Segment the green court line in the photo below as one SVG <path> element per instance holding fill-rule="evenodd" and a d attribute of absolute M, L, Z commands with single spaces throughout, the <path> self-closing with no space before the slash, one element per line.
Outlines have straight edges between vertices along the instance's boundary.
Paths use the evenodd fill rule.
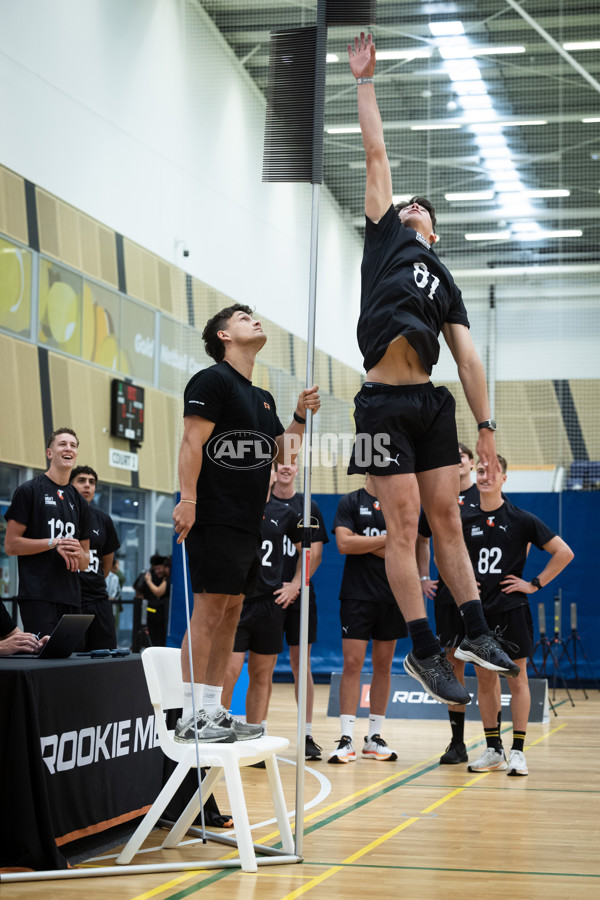
<path fill-rule="evenodd" d="M 600 878 L 600 874 L 573 873 L 559 872 L 532 871 L 465 868 L 439 867 L 431 866 L 383 865 L 353 863 L 313 861 L 305 861 L 304 865 L 309 866 L 334 867 L 365 868 L 419 871 L 427 872 L 434 871 L 449 873 L 465 873 L 497 875 L 520 875 L 586 878 Z"/>
<path fill-rule="evenodd" d="M 174 894 L 168 895 L 168 900 L 181 900 L 200 890 L 213 884 L 239 870 L 227 868 L 205 879 L 204 880 Z"/>

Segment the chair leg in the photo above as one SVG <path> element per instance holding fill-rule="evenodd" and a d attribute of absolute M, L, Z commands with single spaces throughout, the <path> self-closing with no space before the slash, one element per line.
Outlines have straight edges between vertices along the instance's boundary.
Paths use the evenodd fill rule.
<path fill-rule="evenodd" d="M 200 801 L 197 789 L 186 807 L 171 829 L 162 845 L 164 849 L 176 847 L 180 843 L 200 811 Z M 202 802 L 206 803 L 207 799 L 211 796 L 217 783 L 223 776 L 223 767 L 212 766 L 201 783 Z"/>
<path fill-rule="evenodd" d="M 242 870 L 246 872 L 256 872 L 258 867 L 253 845 L 243 788 L 239 764 L 231 759 L 226 759 L 224 767 L 226 784 L 233 818 Z"/>
<path fill-rule="evenodd" d="M 116 864 L 128 864 L 140 848 L 172 798 L 182 783 L 190 767 L 188 760 L 183 760 L 178 765 L 163 788 L 136 830 L 116 859 Z"/>
<path fill-rule="evenodd" d="M 273 804 L 281 838 L 282 848 L 284 852 L 290 854 L 294 853 L 294 842 L 282 787 L 278 765 L 274 753 L 265 759 L 268 778 Z"/>

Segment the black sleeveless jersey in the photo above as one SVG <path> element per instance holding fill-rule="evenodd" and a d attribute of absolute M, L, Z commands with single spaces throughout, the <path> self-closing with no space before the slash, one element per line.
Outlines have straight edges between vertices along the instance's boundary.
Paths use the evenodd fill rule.
<path fill-rule="evenodd" d="M 383 357 L 390 343 L 400 336 L 405 338 L 417 353 L 426 371 L 430 374 L 439 357 L 439 335 L 445 323 L 470 326 L 461 294 L 448 270 L 441 262 L 426 240 L 418 233 L 400 222 L 397 212 L 391 206 L 377 225 L 367 218 L 364 249 L 361 273 L 361 310 L 357 329 L 358 343 L 364 358 L 364 367 L 367 372 Z"/>

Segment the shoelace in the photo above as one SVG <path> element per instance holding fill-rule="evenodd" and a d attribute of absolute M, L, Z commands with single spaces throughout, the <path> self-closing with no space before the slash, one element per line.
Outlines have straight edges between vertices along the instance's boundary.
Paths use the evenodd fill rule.
<path fill-rule="evenodd" d="M 440 656 L 438 666 L 441 675 L 448 681 L 453 680 L 455 676 L 454 675 L 454 671 L 452 665 L 448 661 L 443 653 Z"/>
<path fill-rule="evenodd" d="M 497 625 L 494 631 L 490 633 L 493 638 L 504 648 L 511 652 L 516 653 L 519 649 L 519 645 L 518 645 L 503 637 L 503 634 L 506 628 L 502 629 L 501 626 Z"/>

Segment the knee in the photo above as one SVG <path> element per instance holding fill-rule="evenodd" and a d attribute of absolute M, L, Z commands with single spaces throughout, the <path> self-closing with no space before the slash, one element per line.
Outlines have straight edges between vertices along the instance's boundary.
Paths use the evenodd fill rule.
<path fill-rule="evenodd" d="M 349 677 L 354 677 L 359 676 L 362 670 L 362 660 L 351 656 L 345 656 L 343 663 L 343 675 Z"/>

